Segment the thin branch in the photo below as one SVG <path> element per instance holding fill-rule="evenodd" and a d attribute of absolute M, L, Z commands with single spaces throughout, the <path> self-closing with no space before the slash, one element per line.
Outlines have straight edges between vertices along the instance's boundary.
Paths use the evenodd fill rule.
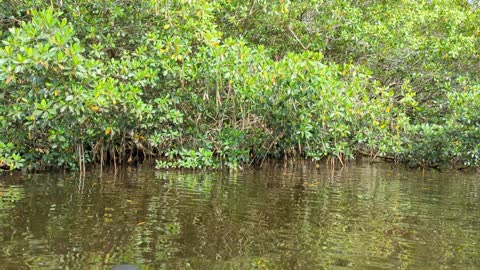
<path fill-rule="evenodd" d="M 302 42 L 297 36 L 293 30 L 292 30 L 290 26 L 289 25 L 288 29 L 297 41 L 301 45 L 304 50 L 308 50 L 310 46 L 311 45 L 305 46 Z"/>

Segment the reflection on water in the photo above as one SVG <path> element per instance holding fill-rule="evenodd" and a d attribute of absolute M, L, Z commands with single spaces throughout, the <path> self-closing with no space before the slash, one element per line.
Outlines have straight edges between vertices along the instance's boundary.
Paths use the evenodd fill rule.
<path fill-rule="evenodd" d="M 267 169 L 235 173 L 207 172 L 167 172 L 148 169 L 126 169 L 117 174 L 93 172 L 82 181 L 71 175 L 47 174 L 0 178 L 0 269 L 111 269 L 118 264 L 129 264 L 145 269 L 480 269 L 480 211 L 479 207 L 480 183 L 477 175 L 413 171 L 404 170 L 386 165 L 357 164 L 336 171 L 299 164 L 295 167 L 272 166 Z"/>

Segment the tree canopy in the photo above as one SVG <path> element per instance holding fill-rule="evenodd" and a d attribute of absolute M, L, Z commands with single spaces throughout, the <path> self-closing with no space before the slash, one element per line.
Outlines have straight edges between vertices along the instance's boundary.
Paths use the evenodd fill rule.
<path fill-rule="evenodd" d="M 157 167 L 197 168 L 216 167 L 237 168 L 270 158 L 306 158 L 316 160 L 332 157 L 342 163 L 359 155 L 370 155 L 423 166 L 450 164 L 456 166 L 480 166 L 480 112 L 479 57 L 480 13 L 477 3 L 464 0 L 398 1 L 380 0 L 360 1 L 332 0 L 267 1 L 211 0 L 143 0 L 137 1 L 51 0 L 3 0 L 0 7 L 0 168 L 7 169 L 83 168 L 88 163 L 126 163 L 149 157 L 164 157 L 157 161 Z"/>

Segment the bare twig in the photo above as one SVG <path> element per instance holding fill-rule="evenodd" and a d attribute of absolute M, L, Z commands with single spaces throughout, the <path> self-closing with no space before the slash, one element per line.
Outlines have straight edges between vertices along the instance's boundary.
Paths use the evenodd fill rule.
<path fill-rule="evenodd" d="M 306 47 L 303 43 L 298 37 L 292 29 L 290 25 L 288 28 L 288 29 L 291 33 L 297 42 L 301 45 L 304 50 L 308 50 L 310 46 L 310 44 L 307 46 Z"/>

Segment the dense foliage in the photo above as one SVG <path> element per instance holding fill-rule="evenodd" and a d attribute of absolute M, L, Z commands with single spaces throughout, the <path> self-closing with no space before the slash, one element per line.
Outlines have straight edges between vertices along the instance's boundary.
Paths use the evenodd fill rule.
<path fill-rule="evenodd" d="M 5 0 L 0 3 L 0 155 L 0 167 L 4 169 L 85 168 L 85 163 L 114 164 L 137 161 L 150 157 L 160 157 L 156 166 L 193 168 L 224 167 L 236 168 L 269 158 L 306 158 L 317 160 L 331 156 L 341 163 L 360 154 L 389 158 L 414 165 L 433 166 L 444 164 L 480 166 L 480 89 L 478 73 L 479 59 L 480 12 L 475 5 L 466 1 L 386 1 L 307 0 L 297 1 L 241 1 L 229 0 L 207 1 L 167 1 L 153 0 L 131 1 L 75 1 Z"/>

